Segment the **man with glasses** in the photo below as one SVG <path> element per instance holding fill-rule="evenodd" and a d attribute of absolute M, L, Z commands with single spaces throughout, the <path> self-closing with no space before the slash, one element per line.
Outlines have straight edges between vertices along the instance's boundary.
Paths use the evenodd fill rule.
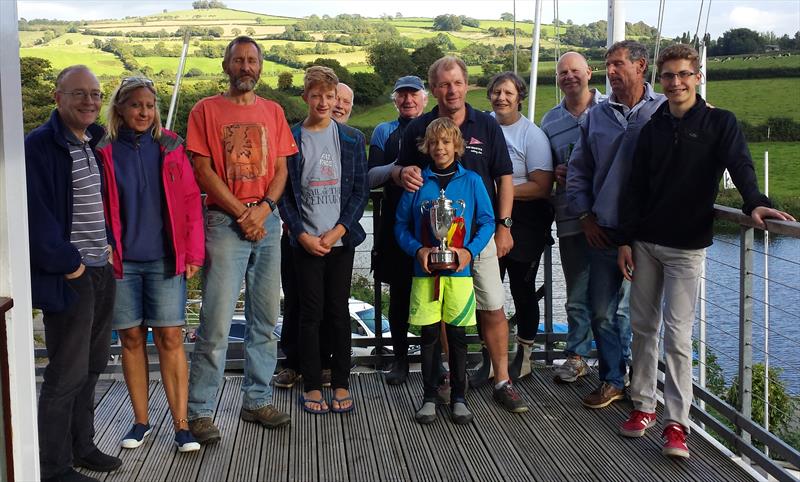
<path fill-rule="evenodd" d="M 274 102 L 259 97 L 253 92 L 261 72 L 263 59 L 260 46 L 250 37 L 240 36 L 231 41 L 226 48 L 222 66 L 230 81 L 227 92 L 200 100 L 190 112 L 187 134 L 187 150 L 191 152 L 197 181 L 206 194 L 206 264 L 204 269 L 203 298 L 196 344 L 191 357 L 188 411 L 190 429 L 200 444 L 220 441 L 220 432 L 213 422 L 217 391 L 223 376 L 230 325 L 243 281 L 246 285 L 244 297 L 246 322 L 244 378 L 242 386 L 243 401 L 239 416 L 242 420 L 273 428 L 289 424 L 290 416 L 273 406 L 270 382 L 276 366 L 277 339 L 273 333 L 280 309 L 280 223 L 275 204 L 283 193 L 287 177 L 286 156 L 296 153 L 297 149 L 281 107 Z"/>
<path fill-rule="evenodd" d="M 33 306 L 43 310 L 48 364 L 44 373 L 38 408 L 38 422 L 41 476 L 43 481 L 93 481 L 97 480 L 79 473 L 72 466 L 109 473 L 121 466 L 121 459 L 101 452 L 94 443 L 94 393 L 97 380 L 106 367 L 109 357 L 112 313 L 115 295 L 115 283 L 110 262 L 113 239 L 104 215 L 102 199 L 103 177 L 93 150 L 104 134 L 103 129 L 95 123 L 102 103 L 102 96 L 98 80 L 86 66 L 78 65 L 66 68 L 57 75 L 55 98 L 57 106 L 46 123 L 31 132 L 25 139 L 31 269 L 31 286 Z"/>
<path fill-rule="evenodd" d="M 566 185 L 569 209 L 578 219 L 588 244 L 589 272 L 588 295 L 592 329 L 598 350 L 600 387 L 582 399 L 585 407 L 596 409 L 602 408 L 624 397 L 625 378 L 630 350 L 631 331 L 628 310 L 629 284 L 616 267 L 619 222 L 618 209 L 620 195 L 628 176 L 639 132 L 666 97 L 657 94 L 644 79 L 648 65 L 647 47 L 635 41 L 623 40 L 612 45 L 606 53 L 607 76 L 612 88 L 611 96 L 590 110 L 580 128 L 580 136 L 569 160 Z"/>
<path fill-rule="evenodd" d="M 743 211 L 763 228 L 763 219 L 795 220 L 788 214 L 771 208 L 770 200 L 759 192 L 756 175 L 747 145 L 734 115 L 728 111 L 710 108 L 696 92 L 696 87 L 701 81 L 697 51 L 687 45 L 677 44 L 663 50 L 656 63 L 667 101 L 654 114 L 639 136 L 629 182 L 620 206 L 621 244 L 618 255 L 618 266 L 622 275 L 631 282 L 630 311 L 633 334 L 634 375 L 631 382 L 631 393 L 634 409 L 619 430 L 625 437 L 641 437 L 655 422 L 657 370 L 659 351 L 658 340 L 663 316 L 665 361 L 663 455 L 688 459 L 689 410 L 692 399 L 692 333 L 698 289 L 706 248 L 712 244 L 714 204 L 723 170 L 728 169 L 743 199 Z"/>

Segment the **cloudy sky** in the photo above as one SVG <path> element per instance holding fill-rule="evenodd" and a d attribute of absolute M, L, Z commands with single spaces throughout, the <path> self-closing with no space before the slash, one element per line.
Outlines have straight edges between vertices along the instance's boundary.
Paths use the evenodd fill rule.
<path fill-rule="evenodd" d="M 497 19 L 502 12 L 512 12 L 514 0 L 311 0 L 222 0 L 228 7 L 268 14 L 298 17 L 323 14 L 358 13 L 364 16 L 376 17 L 384 14 L 395 15 L 398 11 L 405 16 L 432 16 L 449 13 L 484 19 Z M 800 28 L 800 0 L 666 0 L 663 34 L 670 37 L 677 36 L 686 31 L 694 32 L 697 26 L 697 17 L 703 2 L 705 12 L 710 4 L 711 14 L 707 29 L 715 39 L 731 28 L 746 27 L 760 32 L 773 31 L 779 36 L 786 34 L 793 36 Z M 26 18 L 87 19 L 118 18 L 122 13 L 133 16 L 157 13 L 164 9 L 172 10 L 191 9 L 191 0 L 17 0 L 18 16 Z M 559 0 L 559 18 L 583 24 L 606 18 L 607 0 Z M 642 20 L 653 26 L 657 25 L 659 1 L 655 0 L 622 0 L 626 20 L 632 22 Z M 535 0 L 515 0 L 518 19 L 534 19 Z M 550 22 L 554 17 L 554 0 L 543 0 L 542 5 L 543 22 Z M 704 29 L 705 15 L 699 29 Z"/>

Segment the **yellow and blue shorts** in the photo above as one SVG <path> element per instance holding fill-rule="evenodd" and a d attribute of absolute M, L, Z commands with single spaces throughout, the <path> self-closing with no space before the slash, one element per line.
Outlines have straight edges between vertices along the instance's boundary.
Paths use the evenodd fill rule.
<path fill-rule="evenodd" d="M 412 281 L 409 312 L 409 324 L 421 326 L 428 325 L 441 321 L 454 326 L 470 326 L 476 324 L 476 303 L 472 277 L 462 276 L 439 276 L 438 297 L 436 291 L 436 277 L 414 277 Z"/>

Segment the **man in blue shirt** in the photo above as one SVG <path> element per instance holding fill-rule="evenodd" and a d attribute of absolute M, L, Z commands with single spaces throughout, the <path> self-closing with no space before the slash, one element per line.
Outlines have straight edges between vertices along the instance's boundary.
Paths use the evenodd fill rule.
<path fill-rule="evenodd" d="M 417 191 L 423 184 L 421 169 L 431 164 L 431 157 L 417 150 L 417 140 L 422 138 L 428 125 L 437 117 L 449 117 L 459 127 L 465 143 L 465 152 L 461 159 L 462 165 L 480 175 L 492 201 L 497 225 L 494 236 L 474 262 L 474 279 L 479 326 L 495 373 L 494 399 L 507 410 L 516 413 L 527 411 L 527 406 L 511 383 L 508 373 L 508 322 L 504 312 L 505 293 L 500 276 L 498 258 L 506 255 L 514 245 L 510 230 L 513 199 L 512 165 L 503 133 L 498 123 L 489 115 L 475 110 L 465 102 L 468 85 L 467 69 L 463 61 L 455 57 L 447 56 L 436 61 L 429 69 L 429 84 L 438 103 L 434 109 L 411 122 L 404 133 L 397 165 L 392 174 L 393 178 L 408 191 Z M 488 375 L 488 370 L 481 370 Z"/>
<path fill-rule="evenodd" d="M 625 40 L 613 44 L 606 54 L 607 75 L 612 87 L 612 94 L 608 99 L 590 110 L 580 130 L 580 136 L 569 162 L 566 187 L 570 211 L 577 216 L 589 247 L 589 297 L 593 331 L 598 350 L 600 387 L 585 397 L 582 403 L 589 408 L 602 408 L 623 398 L 631 334 L 630 319 L 627 313 L 629 285 L 623 278 L 616 265 L 619 219 L 618 209 L 620 194 L 629 174 L 639 132 L 666 97 L 657 93 L 644 80 L 648 64 L 646 47 L 635 41 Z M 617 314 L 619 308 L 625 311 L 625 317 Z"/>

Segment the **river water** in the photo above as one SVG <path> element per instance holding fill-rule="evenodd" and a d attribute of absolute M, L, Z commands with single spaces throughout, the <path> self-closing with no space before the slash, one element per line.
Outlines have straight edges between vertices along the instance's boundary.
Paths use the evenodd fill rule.
<path fill-rule="evenodd" d="M 781 369 L 781 377 L 791 395 L 800 396 L 800 239 L 772 236 L 769 248 L 770 259 L 768 263 L 770 283 L 769 302 L 769 366 Z M 726 384 L 730 384 L 737 371 L 738 362 L 739 250 L 739 237 L 733 234 L 721 234 L 714 237 L 714 243 L 707 251 L 706 271 L 707 275 L 706 299 L 707 345 L 716 356 L 725 378 Z M 755 243 L 753 306 L 753 353 L 755 362 L 763 362 L 765 341 L 764 266 L 764 240 L 757 236 Z M 566 323 L 565 307 L 566 291 L 556 242 L 553 251 L 553 309 L 554 323 Z M 372 213 L 367 211 L 360 222 L 368 234 L 367 239 L 357 250 L 353 273 L 369 277 L 370 251 L 372 247 Z M 514 307 L 506 284 L 507 297 L 506 312 L 513 313 Z M 543 269 L 539 269 L 537 287 L 543 283 Z M 698 337 L 699 323 L 695 322 L 694 337 Z M 540 305 L 543 314 L 543 300 Z"/>

